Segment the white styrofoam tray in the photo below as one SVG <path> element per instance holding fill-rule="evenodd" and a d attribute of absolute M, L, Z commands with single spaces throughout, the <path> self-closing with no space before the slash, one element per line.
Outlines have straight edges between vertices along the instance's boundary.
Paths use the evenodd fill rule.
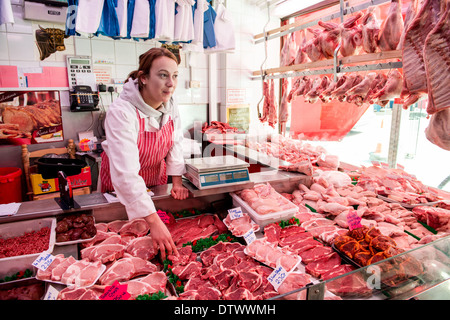
<path fill-rule="evenodd" d="M 263 215 L 258 214 L 254 209 L 250 207 L 250 205 L 237 195 L 237 194 L 233 192 L 229 194 L 233 200 L 233 205 L 236 207 L 241 207 L 242 211 L 250 215 L 251 219 L 256 223 L 262 228 L 267 225 L 274 222 L 278 222 L 282 220 L 287 220 L 295 215 L 298 211 L 298 207 L 294 204 L 292 204 L 292 209 L 290 209 L 278 212 L 271 213 Z"/>

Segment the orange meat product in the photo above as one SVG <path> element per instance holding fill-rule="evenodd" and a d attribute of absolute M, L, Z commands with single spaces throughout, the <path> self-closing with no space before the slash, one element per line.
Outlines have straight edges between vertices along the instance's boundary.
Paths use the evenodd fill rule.
<path fill-rule="evenodd" d="M 360 251 L 355 254 L 353 260 L 361 266 L 367 266 L 370 259 L 373 256 L 371 252 L 367 251 Z"/>
<path fill-rule="evenodd" d="M 354 255 L 360 250 L 360 246 L 358 242 L 356 240 L 352 240 L 348 242 L 347 242 L 342 245 L 340 250 L 345 254 L 352 259 L 353 259 Z"/>

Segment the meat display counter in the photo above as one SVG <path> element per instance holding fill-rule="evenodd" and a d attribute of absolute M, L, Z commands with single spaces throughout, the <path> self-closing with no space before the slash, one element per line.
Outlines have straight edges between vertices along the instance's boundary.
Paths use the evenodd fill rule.
<path fill-rule="evenodd" d="M 286 291 L 270 298 L 274 300 L 287 299 L 370 299 L 374 300 L 389 299 L 444 299 L 449 297 L 450 267 L 450 235 L 403 253 L 365 267 L 356 266 L 342 256 L 342 267 L 335 269 L 324 278 L 311 276 L 309 282 L 301 289 Z M 191 196 L 185 200 L 175 200 L 170 196 L 171 184 L 164 185 L 152 188 L 154 202 L 158 209 L 172 212 L 194 208 L 218 214 L 220 218 L 224 218 L 228 209 L 234 208 L 233 199 L 229 194 L 262 183 L 269 183 L 279 193 L 291 193 L 298 187 L 299 183 L 309 186 L 311 182 L 307 176 L 301 174 L 271 170 L 263 172 L 250 174 L 251 180 L 249 184 L 236 186 L 224 187 L 212 190 L 197 190 L 187 181 L 183 182 L 191 189 Z M 53 199 L 22 203 L 18 212 L 14 215 L 0 218 L 0 224 L 18 222 L 47 217 L 59 217 L 68 213 L 84 212 L 94 215 L 96 223 L 127 219 L 124 207 L 118 202 L 109 202 L 100 192 L 88 195 L 74 196 L 81 209 L 63 211 Z M 55 246 L 53 254 L 68 254 L 78 258 L 79 248 L 75 245 Z M 294 273 L 302 273 L 308 266 L 301 262 Z M 262 238 L 262 232 L 258 231 L 257 237 Z"/>

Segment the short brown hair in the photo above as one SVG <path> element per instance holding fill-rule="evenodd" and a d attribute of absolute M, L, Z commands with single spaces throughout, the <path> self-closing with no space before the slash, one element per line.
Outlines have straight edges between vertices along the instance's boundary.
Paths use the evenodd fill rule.
<path fill-rule="evenodd" d="M 140 78 L 141 75 L 149 75 L 151 67 L 154 60 L 160 57 L 165 56 L 173 60 L 178 64 L 178 61 L 176 57 L 172 52 L 165 48 L 160 47 L 158 48 L 152 48 L 139 56 L 139 68 L 129 74 L 125 82 L 127 82 L 130 77 L 134 80 L 138 79 L 139 90 L 143 87 Z"/>

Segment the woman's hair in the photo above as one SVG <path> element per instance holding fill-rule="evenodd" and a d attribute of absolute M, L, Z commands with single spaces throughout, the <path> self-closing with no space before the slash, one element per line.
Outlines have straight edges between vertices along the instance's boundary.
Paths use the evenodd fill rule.
<path fill-rule="evenodd" d="M 145 75 L 149 75 L 152 64 L 154 60 L 160 57 L 165 56 L 172 59 L 178 64 L 178 61 L 176 57 L 172 52 L 165 48 L 160 47 L 158 48 L 152 48 L 139 56 L 139 68 L 129 74 L 125 82 L 127 82 L 130 77 L 134 80 L 138 78 L 139 89 L 142 89 L 143 85 L 140 79 L 140 76 Z"/>

